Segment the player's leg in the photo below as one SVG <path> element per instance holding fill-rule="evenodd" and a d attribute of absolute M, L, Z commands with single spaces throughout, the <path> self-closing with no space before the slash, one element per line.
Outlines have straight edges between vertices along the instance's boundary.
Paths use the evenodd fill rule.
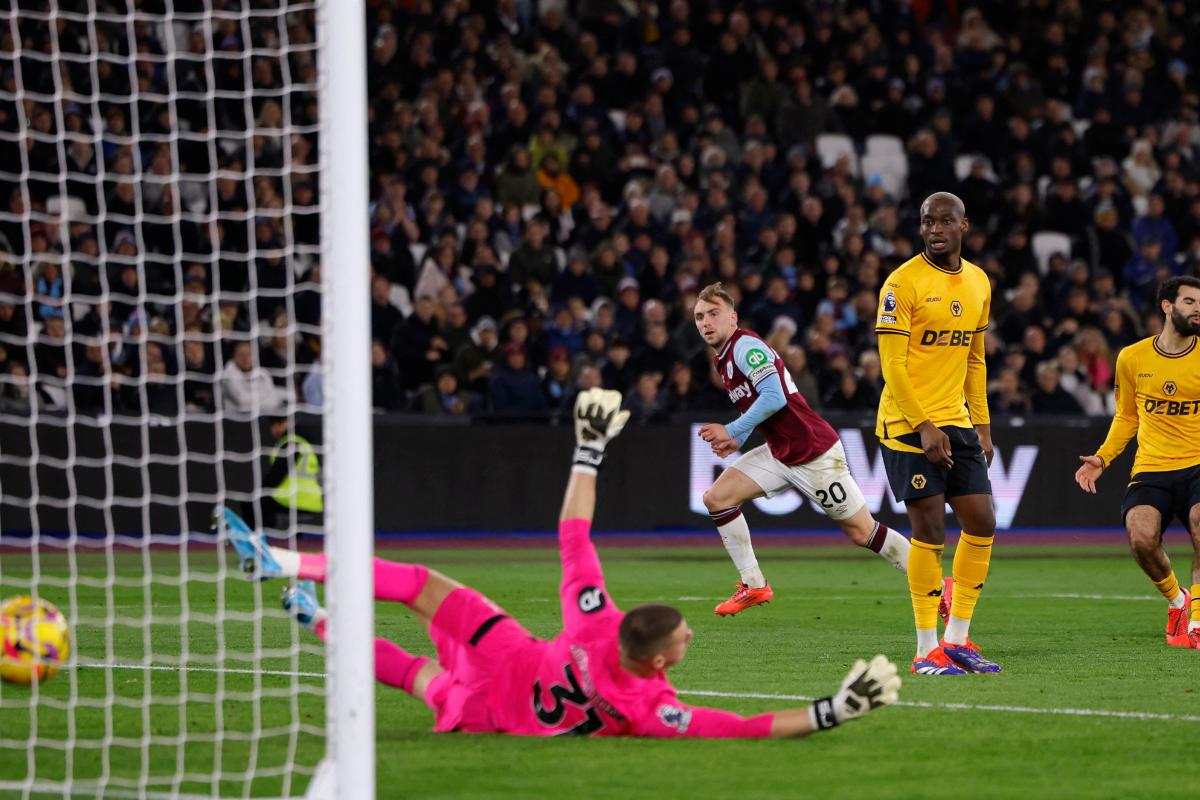
<path fill-rule="evenodd" d="M 325 553 L 300 552 L 268 545 L 265 537 L 258 531 L 252 530 L 242 518 L 230 509 L 219 507 L 214 511 L 214 521 L 220 536 L 231 544 L 241 560 L 243 570 L 253 577 L 266 578 L 287 578 L 325 583 L 327 564 Z M 406 604 L 428 626 L 444 600 L 456 590 L 465 588 L 462 584 L 420 564 L 394 562 L 373 558 L 374 595 L 376 599 Z"/>
<path fill-rule="evenodd" d="M 907 568 L 907 575 L 916 631 L 916 649 L 914 657 L 913 672 L 928 674 L 964 674 L 946 660 L 939 647 L 937 632 L 937 610 L 943 587 L 942 557 L 945 539 L 945 499 L 942 493 L 906 500 L 906 508 L 913 530 Z M 949 668 L 953 671 L 936 671 L 940 668 Z"/>
<path fill-rule="evenodd" d="M 377 636 L 374 641 L 375 673 L 377 680 L 387 685 L 399 688 L 420 700 L 426 701 L 427 691 L 434 679 L 446 671 L 436 662 L 423 656 L 414 656 L 395 643 Z M 324 642 L 327 638 L 328 614 L 319 604 L 316 594 L 315 585 L 312 581 L 304 580 L 287 587 L 282 594 L 282 605 L 300 624 L 306 627 Z"/>
<path fill-rule="evenodd" d="M 1139 565 L 1168 603 L 1168 615 L 1165 637 L 1168 645 L 1187 646 L 1187 624 L 1190 595 L 1181 586 L 1163 547 L 1163 532 L 1172 515 L 1172 493 L 1165 488 L 1148 483 L 1144 472 L 1134 476 L 1134 480 L 1127 492 L 1123 508 L 1125 525 L 1132 554 Z"/>
<path fill-rule="evenodd" d="M 821 508 L 828 517 L 836 523 L 853 543 L 876 553 L 902 573 L 906 572 L 910 546 L 908 540 L 902 535 L 874 519 L 867 507 L 865 498 L 849 469 L 843 446 L 839 441 L 827 451 L 811 461 L 791 468 L 791 481 L 801 493 Z"/>
<path fill-rule="evenodd" d="M 1200 503 L 1195 503 L 1190 508 L 1188 515 L 1188 528 L 1193 548 L 1193 555 L 1191 579 L 1192 583 L 1190 595 L 1190 618 L 1188 626 L 1189 646 L 1195 649 L 1200 649 Z"/>
<path fill-rule="evenodd" d="M 748 466 L 742 458 L 737 464 L 724 470 L 713 484 L 703 493 L 703 501 L 726 549 L 740 574 L 742 582 L 753 588 L 763 587 L 766 583 L 753 550 L 749 528 L 741 509 L 741 504 L 765 494 L 761 486 L 744 471 Z"/>
<path fill-rule="evenodd" d="M 991 494 L 972 494 L 948 498 L 949 502 L 963 527 L 955 553 L 952 570 L 954 591 L 949 615 L 942 643 L 943 650 L 955 663 L 971 672 L 999 672 L 1001 667 L 979 655 L 978 648 L 969 640 L 969 629 L 974 610 L 988 575 L 995 531 L 995 519 Z"/>
<path fill-rule="evenodd" d="M 912 449 L 900 450 L 884 445 L 881 450 L 893 496 L 905 503 L 912 530 L 907 567 L 907 576 L 916 630 L 916 649 L 911 668 L 913 674 L 944 675 L 962 675 L 966 672 L 954 665 L 943 653 L 937 641 L 938 604 L 943 590 L 941 559 L 945 540 L 945 469 L 930 462 L 918 448 L 919 436 L 911 434 L 900 438 L 899 443 Z"/>
<path fill-rule="evenodd" d="M 945 429 L 951 440 L 954 463 L 947 476 L 947 499 L 963 527 L 953 561 L 952 580 L 945 583 L 954 588 L 942 644 L 944 652 L 961 667 L 972 672 L 1000 672 L 1000 666 L 983 658 L 969 638 L 970 623 L 989 570 L 996 525 L 987 462 L 975 429 L 953 427 Z"/>

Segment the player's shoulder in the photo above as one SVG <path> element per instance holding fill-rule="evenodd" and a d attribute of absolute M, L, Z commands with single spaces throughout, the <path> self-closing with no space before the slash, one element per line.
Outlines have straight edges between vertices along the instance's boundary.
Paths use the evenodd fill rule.
<path fill-rule="evenodd" d="M 990 280 L 985 270 L 979 266 L 971 262 L 964 258 L 960 258 L 960 262 L 965 275 L 970 277 L 973 280 L 981 280 L 990 285 Z"/>
<path fill-rule="evenodd" d="M 1158 354 L 1155 345 L 1156 336 L 1149 336 L 1128 345 L 1121 349 L 1118 354 L 1118 361 L 1140 360 L 1149 357 L 1154 357 Z"/>
<path fill-rule="evenodd" d="M 885 286 L 895 289 L 907 286 L 920 277 L 921 268 L 928 264 L 923 254 L 919 253 L 897 267 L 885 279 Z"/>

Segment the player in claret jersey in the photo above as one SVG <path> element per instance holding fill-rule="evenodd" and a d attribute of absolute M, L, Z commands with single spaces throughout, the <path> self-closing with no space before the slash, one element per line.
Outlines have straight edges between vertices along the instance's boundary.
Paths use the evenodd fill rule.
<path fill-rule="evenodd" d="M 1200 347 L 1200 279 L 1188 275 L 1167 279 L 1157 295 L 1165 318 L 1162 333 L 1124 348 L 1118 356 L 1116 368 L 1117 409 L 1107 437 L 1095 455 L 1080 457 L 1083 462 L 1075 477 L 1085 491 L 1096 493 L 1095 482 L 1137 433 L 1137 450 L 1122 509 L 1132 552 L 1139 564 L 1169 604 L 1166 637 L 1167 645 L 1200 649 Z M 1178 517 L 1190 534 L 1194 551 L 1191 569 L 1191 593 L 1181 587 L 1162 545 L 1163 533 L 1173 517 Z"/>
<path fill-rule="evenodd" d="M 883 656 L 856 662 L 835 695 L 818 700 L 811 706 L 744 718 L 728 711 L 682 704 L 664 671 L 683 660 L 693 633 L 678 610 L 664 605 L 644 605 L 622 613 L 606 590 L 602 569 L 590 537 L 597 477 L 607 443 L 620 432 L 630 414 L 620 411 L 621 395 L 614 391 L 592 389 L 580 394 L 575 407 L 577 445 L 559 521 L 559 544 L 563 572 L 560 593 L 564 630 L 551 641 L 537 639 L 487 597 L 421 565 L 374 560 L 375 598 L 406 604 L 427 627 L 437 651 L 436 660 L 413 656 L 391 641 L 375 639 L 376 676 L 381 682 L 404 690 L 433 709 L 436 731 L 493 732 L 527 735 L 563 735 L 734 738 L 800 736 L 835 725 L 896 701 L 900 682 L 895 666 Z M 327 623 L 311 582 L 325 580 L 325 556 L 271 548 L 234 513 L 218 508 L 217 523 L 251 576 L 300 578 L 301 582 L 284 591 L 284 606 L 323 639 Z"/>
<path fill-rule="evenodd" d="M 697 329 L 713 351 L 716 367 L 728 393 L 742 415 L 728 425 L 705 424 L 698 433 L 721 458 L 738 451 L 756 427 L 760 429 L 767 443 L 748 452 L 722 473 L 704 495 L 704 502 L 740 577 L 733 595 L 715 608 L 716 615 L 731 615 L 771 600 L 774 594 L 757 563 L 741 504 L 761 496 L 771 497 L 793 487 L 818 504 L 855 544 L 869 548 L 904 573 L 910 544 L 903 536 L 874 519 L 848 467 L 844 450 L 835 430 L 806 404 L 781 359 L 760 337 L 739 327 L 733 299 L 718 282 L 701 290 L 693 311 Z"/>

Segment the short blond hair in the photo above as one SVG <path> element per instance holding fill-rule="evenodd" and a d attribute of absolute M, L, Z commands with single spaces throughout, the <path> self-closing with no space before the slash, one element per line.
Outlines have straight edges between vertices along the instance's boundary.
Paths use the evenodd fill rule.
<path fill-rule="evenodd" d="M 698 301 L 715 302 L 719 299 L 723 301 L 732 308 L 736 308 L 736 304 L 732 296 L 726 291 L 721 282 L 715 282 L 703 288 L 699 293 L 697 297 Z"/>

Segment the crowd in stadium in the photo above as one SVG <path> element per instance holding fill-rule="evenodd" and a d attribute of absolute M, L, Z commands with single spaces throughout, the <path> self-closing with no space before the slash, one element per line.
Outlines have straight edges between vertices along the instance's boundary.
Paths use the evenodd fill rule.
<path fill-rule="evenodd" d="M 993 279 L 992 325 L 987 336 L 992 414 L 1111 413 L 1115 353 L 1162 325 L 1153 292 L 1164 276 L 1200 273 L 1200 8 L 1183 0 L 1023 0 L 1019 2 L 934 0 L 807 3 L 601 0 L 476 2 L 369 3 L 372 355 L 376 409 L 443 415 L 554 415 L 593 385 L 621 389 L 638 422 L 729 406 L 689 314 L 698 288 L 718 279 L 738 299 L 741 322 L 767 336 L 811 405 L 822 410 L 874 411 L 882 384 L 872 325 L 886 273 L 920 250 L 916 209 L 933 190 L 955 191 L 972 221 L 962 253 Z M 43 138 L 0 137 L 2 164 L 69 177 L 19 185 L 5 165 L 0 231 L 10 252 L 35 254 L 29 304 L 0 302 L 0 333 L 8 344 L 40 322 L 36 347 L 4 346 L 5 396 L 30 395 L 29 364 L 51 385 L 73 356 L 76 374 L 131 376 L 121 405 L 178 411 L 172 377 L 182 373 L 188 407 L 283 407 L 292 399 L 319 400 L 320 377 L 309 368 L 285 381 L 287 364 L 319 360 L 315 203 L 316 98 L 311 16 L 296 14 L 287 30 L 288 58 L 251 55 L 278 42 L 279 32 L 223 23 L 174 38 L 196 61 L 139 58 L 131 72 L 101 59 L 97 75 L 61 73 L 80 87 L 98 80 L 107 96 L 139 98 L 91 105 L 26 103 L 23 112 Z M 266 88 L 254 105 L 151 99 L 244 80 Z M 192 136 L 170 145 L 171 116 L 198 132 L 215 112 L 219 129 L 248 132 L 223 148 Z M 104 222 L 71 224 L 69 242 L 49 223 L 62 189 Z M 75 295 L 105 295 L 112 301 L 70 313 L 77 353 L 62 346 L 64 271 Z M 102 148 L 70 142 L 59 152 L 55 132 L 97 130 L 104 130 Z M 77 337 L 112 328 L 135 344 L 79 347 Z M 167 53 L 163 31 L 139 30 L 139 53 Z M 0 271 L 0 292 L 26 292 L 19 264 Z M 17 131 L 17 104 L 4 101 L 0 131 Z M 76 404 L 100 403 L 86 382 L 73 389 Z M 80 38 L 79 47 L 121 47 L 94 34 Z M 12 64 L 1 70 L 5 93 L 19 88 Z"/>

